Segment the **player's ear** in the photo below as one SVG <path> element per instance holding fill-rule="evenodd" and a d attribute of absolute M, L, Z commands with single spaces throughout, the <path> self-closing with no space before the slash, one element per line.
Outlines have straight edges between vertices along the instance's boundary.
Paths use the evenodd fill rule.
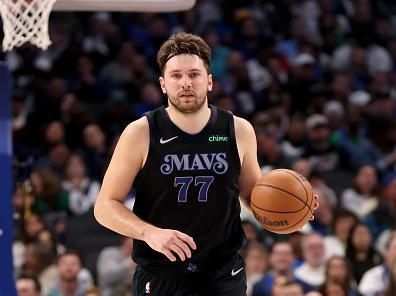
<path fill-rule="evenodd" d="M 213 87 L 213 83 L 212 74 L 209 74 L 208 77 L 208 91 L 211 91 Z"/>
<path fill-rule="evenodd" d="M 161 75 L 159 78 L 159 80 L 162 92 L 165 94 L 166 94 L 166 91 L 164 79 Z"/>

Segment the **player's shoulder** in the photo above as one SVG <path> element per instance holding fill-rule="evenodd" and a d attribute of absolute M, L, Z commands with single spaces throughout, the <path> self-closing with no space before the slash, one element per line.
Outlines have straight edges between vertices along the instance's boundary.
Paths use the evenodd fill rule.
<path fill-rule="evenodd" d="M 142 116 L 142 117 L 132 122 L 127 125 L 123 132 L 123 136 L 129 138 L 138 138 L 143 137 L 149 135 L 149 125 L 148 120 L 146 116 Z"/>
<path fill-rule="evenodd" d="M 252 124 L 247 120 L 241 117 L 239 117 L 235 115 L 233 115 L 234 121 L 235 131 L 237 134 L 244 135 L 250 135 L 255 132 L 254 131 Z"/>

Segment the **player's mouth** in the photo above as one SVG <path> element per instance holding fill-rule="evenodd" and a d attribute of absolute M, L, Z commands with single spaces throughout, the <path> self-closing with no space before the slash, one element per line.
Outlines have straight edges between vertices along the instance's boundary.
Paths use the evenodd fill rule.
<path fill-rule="evenodd" d="M 191 98 L 192 98 L 195 96 L 191 93 L 183 93 L 185 94 L 181 94 L 180 97 L 183 98 L 188 98 L 186 99 Z"/>

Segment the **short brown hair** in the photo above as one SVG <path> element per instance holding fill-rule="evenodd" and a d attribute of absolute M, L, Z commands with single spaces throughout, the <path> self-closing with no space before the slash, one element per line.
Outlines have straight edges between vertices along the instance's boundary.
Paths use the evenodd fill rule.
<path fill-rule="evenodd" d="M 78 259 L 80 263 L 81 266 L 82 264 L 82 259 L 79 253 L 75 250 L 71 249 L 68 249 L 63 252 L 64 253 L 59 254 L 57 258 L 57 262 L 58 262 L 63 258 L 67 256 L 73 256 L 77 258 L 78 258 Z"/>
<path fill-rule="evenodd" d="M 33 282 L 35 291 L 40 293 L 41 291 L 41 285 L 38 279 L 34 276 L 29 274 L 24 273 L 18 277 L 17 281 L 22 280 L 31 280 L 29 281 Z"/>
<path fill-rule="evenodd" d="M 208 73 L 210 73 L 211 63 L 211 50 L 207 43 L 200 37 L 196 35 L 183 32 L 171 35 L 167 41 L 165 41 L 159 50 L 157 56 L 157 62 L 162 75 L 164 72 L 165 66 L 168 60 L 173 57 L 177 55 L 184 54 L 189 54 L 196 55 L 202 59 L 205 67 Z"/>

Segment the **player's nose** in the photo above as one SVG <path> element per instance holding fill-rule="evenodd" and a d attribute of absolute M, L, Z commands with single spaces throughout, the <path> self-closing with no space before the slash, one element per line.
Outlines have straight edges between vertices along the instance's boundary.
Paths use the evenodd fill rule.
<path fill-rule="evenodd" d="M 182 79 L 181 80 L 181 84 L 183 88 L 190 88 L 192 83 L 192 82 L 191 78 L 187 75 L 184 75 Z"/>

